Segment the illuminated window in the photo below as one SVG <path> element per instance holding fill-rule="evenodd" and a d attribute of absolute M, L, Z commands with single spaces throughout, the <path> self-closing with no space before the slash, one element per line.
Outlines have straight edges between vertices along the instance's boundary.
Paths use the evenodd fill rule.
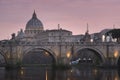
<path fill-rule="evenodd" d="M 102 35 L 102 42 L 105 42 L 105 35 Z"/>

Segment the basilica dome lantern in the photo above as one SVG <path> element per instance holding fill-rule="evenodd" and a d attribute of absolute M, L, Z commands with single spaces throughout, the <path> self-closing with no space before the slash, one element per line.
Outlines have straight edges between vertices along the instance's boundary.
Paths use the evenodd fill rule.
<path fill-rule="evenodd" d="M 32 18 L 27 22 L 25 32 L 26 35 L 35 35 L 43 31 L 44 29 L 43 30 L 43 25 L 41 21 L 38 19 L 36 14 L 34 10 L 34 12 Z"/>

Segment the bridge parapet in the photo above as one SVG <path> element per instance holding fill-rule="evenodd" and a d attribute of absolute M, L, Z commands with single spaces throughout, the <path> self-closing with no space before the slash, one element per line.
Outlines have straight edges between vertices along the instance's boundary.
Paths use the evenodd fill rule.
<path fill-rule="evenodd" d="M 51 45 L 64 45 L 62 46 L 66 45 L 68 46 L 77 45 L 75 46 L 82 45 L 112 45 L 110 46 L 114 45 L 112 46 L 116 45 L 120 46 L 120 44 L 117 42 L 96 42 L 98 43 L 94 42 L 83 42 L 85 43 L 81 42 L 29 42 L 19 41 L 18 40 L 17 45 L 22 45 L 26 46 L 31 45 L 43 45 L 41 46 L 46 45 L 46 46 Z M 0 41 L 0 45 L 1 47 L 4 46 L 9 46 L 10 45 L 10 41 L 8 40 L 4 40 L 6 41 Z"/>
<path fill-rule="evenodd" d="M 57 55 L 61 54 L 61 56 L 65 58 L 67 57 L 67 53 L 70 53 L 72 50 L 71 50 L 72 48 L 75 53 L 76 52 L 81 49 L 87 48 L 92 49 L 96 51 L 105 57 L 105 58 L 109 57 L 113 58 L 111 57 L 114 57 L 114 53 L 117 49 L 119 53 L 120 51 L 120 44 L 117 42 L 96 42 L 98 43 L 94 42 L 83 42 L 85 43 L 79 42 L 29 42 L 19 41 L 21 42 L 17 41 L 18 42 L 12 41 L 15 43 L 11 43 L 10 41 L 1 41 L 0 44 L 0 50 L 4 52 L 5 55 L 9 54 L 11 50 L 10 50 L 12 45 L 13 48 L 12 49 L 13 51 L 11 52 L 15 53 L 16 50 L 16 54 L 13 55 L 19 55 L 17 54 L 21 55 L 25 52 L 24 51 L 31 48 L 31 49 L 35 48 L 39 48 L 44 49 L 52 53 L 54 53 L 55 56 L 59 56 Z M 16 58 L 18 57 L 16 56 L 15 56 Z M 18 53 L 19 52 L 21 53 Z M 8 54 L 5 54 L 6 53 Z"/>
<path fill-rule="evenodd" d="M 99 43 L 93 42 L 88 42 L 84 43 L 78 42 L 20 42 L 20 45 L 47 45 L 45 46 L 50 45 L 64 45 L 62 46 L 66 45 L 70 46 L 75 45 L 120 45 L 120 44 L 119 44 L 116 42 L 97 42 Z"/>

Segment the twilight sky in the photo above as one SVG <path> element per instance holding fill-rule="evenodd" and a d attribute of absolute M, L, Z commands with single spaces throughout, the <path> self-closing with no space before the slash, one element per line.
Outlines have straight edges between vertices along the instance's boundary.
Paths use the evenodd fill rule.
<path fill-rule="evenodd" d="M 61 24 L 61 28 L 69 30 L 73 32 L 73 34 L 84 34 L 86 30 L 86 26 L 88 22 L 89 26 L 89 32 L 92 33 L 101 31 L 103 29 L 109 28 L 113 28 L 114 23 L 115 24 L 115 28 L 119 28 L 120 26 L 120 0 L 0 0 L 0 40 L 3 39 L 9 39 L 11 34 L 13 33 L 17 33 L 21 28 L 24 29 L 25 29 L 26 24 L 31 18 L 34 11 L 35 9 L 38 18 L 41 20 L 44 26 L 44 29 L 57 29 L 57 24 Z"/>

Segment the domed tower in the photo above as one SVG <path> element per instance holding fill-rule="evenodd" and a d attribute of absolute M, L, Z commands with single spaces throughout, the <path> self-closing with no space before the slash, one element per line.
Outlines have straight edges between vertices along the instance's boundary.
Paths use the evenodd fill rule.
<path fill-rule="evenodd" d="M 38 19 L 36 14 L 34 10 L 34 12 L 32 18 L 27 22 L 25 32 L 26 36 L 32 37 L 37 34 L 43 31 L 44 29 L 43 30 L 43 25 L 41 21 Z"/>

